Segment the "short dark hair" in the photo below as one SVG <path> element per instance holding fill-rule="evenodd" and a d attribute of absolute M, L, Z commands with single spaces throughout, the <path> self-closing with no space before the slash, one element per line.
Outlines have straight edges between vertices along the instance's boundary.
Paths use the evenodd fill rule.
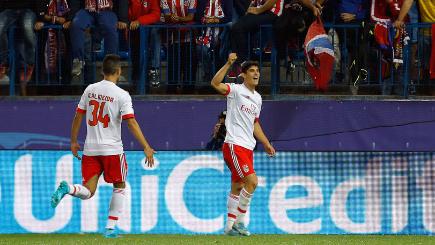
<path fill-rule="evenodd" d="M 246 73 L 249 68 L 253 66 L 255 66 L 259 67 L 259 63 L 256 61 L 249 60 L 244 62 L 241 65 L 241 69 L 243 73 Z"/>
<path fill-rule="evenodd" d="M 107 76 L 108 75 L 114 75 L 117 71 L 117 69 L 121 66 L 120 63 L 120 56 L 113 54 L 110 54 L 106 55 L 103 61 L 103 66 L 102 71 L 103 69 L 103 74 Z"/>

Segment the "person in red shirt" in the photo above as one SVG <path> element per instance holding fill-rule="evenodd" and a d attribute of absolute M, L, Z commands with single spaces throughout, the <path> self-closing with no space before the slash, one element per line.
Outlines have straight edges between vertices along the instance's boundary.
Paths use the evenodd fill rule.
<path fill-rule="evenodd" d="M 132 73 L 134 81 L 139 81 L 141 69 L 140 66 L 140 58 L 139 56 L 140 42 L 149 42 L 151 50 L 151 68 L 148 74 L 149 78 L 148 80 L 153 84 L 157 84 L 159 81 L 160 53 L 160 47 L 161 43 L 159 34 L 157 28 L 146 28 L 146 30 L 150 35 L 150 40 L 140 40 L 139 30 L 138 30 L 141 25 L 150 25 L 158 23 L 160 20 L 160 16 L 161 12 L 159 2 L 158 0 L 129 0 L 129 16 L 131 35 L 130 33 L 131 53 L 133 69 Z"/>
<path fill-rule="evenodd" d="M 160 20 L 160 13 L 161 13 L 159 4 L 159 0 L 129 0 L 129 11 L 128 9 L 130 24 L 130 29 L 135 30 L 141 25 L 148 25 L 156 23 Z"/>

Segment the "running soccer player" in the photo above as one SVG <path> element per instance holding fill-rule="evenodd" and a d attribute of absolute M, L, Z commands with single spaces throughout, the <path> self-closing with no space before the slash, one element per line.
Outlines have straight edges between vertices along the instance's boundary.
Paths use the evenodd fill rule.
<path fill-rule="evenodd" d="M 113 191 L 109 209 L 108 219 L 104 236 L 111 238 L 118 237 L 115 227 L 121 213 L 125 197 L 125 182 L 128 168 L 121 139 L 121 122 L 125 120 L 131 132 L 144 149 L 148 166 L 152 167 L 154 163 L 153 155 L 155 151 L 151 148 L 144 136 L 134 116 L 131 97 L 127 92 L 116 85 L 121 74 L 120 57 L 116 55 L 110 54 L 104 58 L 103 67 L 104 80 L 90 85 L 85 90 L 77 107 L 71 130 L 71 150 L 74 156 L 81 160 L 81 165 L 83 185 L 77 184 L 72 184 L 62 181 L 57 189 L 53 194 L 51 200 L 51 204 L 54 209 L 66 194 L 85 200 L 91 198 L 95 193 L 100 175 L 104 173 L 104 180 L 109 183 L 113 183 Z M 78 154 L 79 146 L 77 139 L 81 123 L 85 115 L 87 126 L 87 133 L 82 160 Z"/>
<path fill-rule="evenodd" d="M 245 215 L 258 182 L 253 163 L 253 150 L 256 144 L 257 138 L 263 145 L 268 156 L 275 156 L 275 150 L 265 135 L 259 123 L 259 119 L 262 103 L 261 95 L 255 90 L 260 78 L 259 66 L 257 62 L 251 61 L 247 61 L 241 64 L 241 76 L 244 82 L 242 84 L 226 83 L 222 83 L 225 76 L 237 58 L 236 53 L 231 53 L 226 63 L 216 74 L 211 82 L 212 87 L 221 94 L 226 95 L 227 99 L 227 113 L 225 124 L 227 131 L 226 136 L 222 150 L 225 161 L 231 172 L 231 191 L 228 197 L 227 203 L 228 213 L 227 222 L 224 229 L 224 233 L 228 235 L 240 235 L 249 236 L 250 234 L 245 225 Z"/>

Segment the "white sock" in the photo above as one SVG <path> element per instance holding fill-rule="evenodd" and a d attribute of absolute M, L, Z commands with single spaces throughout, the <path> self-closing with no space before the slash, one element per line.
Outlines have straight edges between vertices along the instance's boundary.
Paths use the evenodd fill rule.
<path fill-rule="evenodd" d="M 239 196 L 229 193 L 227 200 L 227 207 L 228 211 L 227 216 L 227 220 L 225 228 L 225 232 L 226 232 L 232 229 L 234 223 L 235 223 L 237 216 L 238 211 L 237 210 L 238 205 L 239 201 Z"/>
<path fill-rule="evenodd" d="M 246 221 L 244 220 L 246 212 L 249 207 L 252 196 L 252 194 L 248 192 L 243 188 L 240 193 L 238 207 L 237 206 L 238 213 L 236 221 L 236 223 L 243 223 Z"/>
<path fill-rule="evenodd" d="M 89 199 L 91 196 L 91 192 L 85 187 L 79 184 L 75 184 L 73 185 L 69 185 L 69 194 L 75 197 L 77 197 L 84 200 Z"/>
<path fill-rule="evenodd" d="M 122 211 L 125 197 L 125 189 L 121 188 L 115 188 L 113 189 L 112 198 L 110 204 L 108 218 L 106 229 L 114 229 Z"/>

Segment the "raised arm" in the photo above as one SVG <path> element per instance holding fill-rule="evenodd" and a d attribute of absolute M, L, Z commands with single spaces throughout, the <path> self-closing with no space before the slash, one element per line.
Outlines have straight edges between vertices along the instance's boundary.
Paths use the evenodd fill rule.
<path fill-rule="evenodd" d="M 128 118 L 130 119 L 125 119 L 127 122 L 128 127 L 130 131 L 139 143 L 140 143 L 144 150 L 144 154 L 146 155 L 147 162 L 149 167 L 152 167 L 154 164 L 154 160 L 153 156 L 155 152 L 150 146 L 144 136 L 142 132 L 140 127 L 135 118 Z"/>
<path fill-rule="evenodd" d="M 229 55 L 228 60 L 222 68 L 216 73 L 211 82 L 211 86 L 219 93 L 224 95 L 228 93 L 228 86 L 221 82 L 224 80 L 226 74 L 233 64 L 236 61 L 237 57 L 236 53 L 232 53 L 230 54 Z"/>
<path fill-rule="evenodd" d="M 254 135 L 258 141 L 260 141 L 263 145 L 267 154 L 272 157 L 275 156 L 276 152 L 274 148 L 269 141 L 263 131 L 258 121 L 257 120 L 254 124 Z"/>
<path fill-rule="evenodd" d="M 83 117 L 84 114 L 80 112 L 76 112 L 72 123 L 71 132 L 70 145 L 71 143 L 71 150 L 73 154 L 73 156 L 80 160 L 81 160 L 81 158 L 78 154 L 79 149 L 80 151 L 80 146 L 77 139 L 80 130 L 81 124 Z"/>

